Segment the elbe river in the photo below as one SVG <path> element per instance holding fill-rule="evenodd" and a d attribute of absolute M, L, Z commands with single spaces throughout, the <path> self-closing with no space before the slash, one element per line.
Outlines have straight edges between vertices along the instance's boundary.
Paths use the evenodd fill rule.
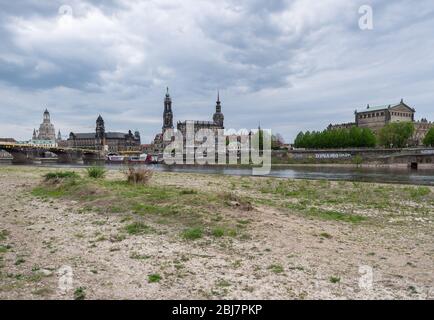
<path fill-rule="evenodd" d="M 396 183 L 434 186 L 434 170 L 418 170 L 391 168 L 364 168 L 342 167 L 330 167 L 290 166 L 275 166 L 267 176 L 268 177 L 321 180 L 319 179 L 333 180 L 387 183 Z M 226 175 L 241 176 L 248 176 L 252 175 L 252 169 L 247 167 L 206 166 L 176 166 L 154 165 L 146 165 L 152 170 L 164 172 L 177 172 Z M 42 167 L 65 168 L 75 168 L 86 167 L 82 165 L 41 164 L 35 166 Z M 122 165 L 106 165 L 105 167 L 110 170 L 122 169 Z"/>

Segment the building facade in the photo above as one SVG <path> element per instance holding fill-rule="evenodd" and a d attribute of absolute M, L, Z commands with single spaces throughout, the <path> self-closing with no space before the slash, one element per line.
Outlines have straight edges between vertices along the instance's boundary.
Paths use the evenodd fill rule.
<path fill-rule="evenodd" d="M 32 140 L 47 140 L 56 141 L 56 135 L 54 126 L 51 122 L 51 118 L 48 110 L 47 108 L 44 112 L 43 117 L 43 121 L 40 125 L 39 130 L 34 129 L 33 134 Z"/>
<path fill-rule="evenodd" d="M 400 103 L 378 106 L 368 106 L 360 111 L 356 110 L 354 114 L 356 118 L 354 122 L 339 124 L 330 124 L 328 127 L 329 130 L 340 129 L 348 129 L 352 127 L 369 128 L 375 133 L 378 133 L 386 125 L 390 123 L 407 122 L 412 122 L 415 127 L 415 131 L 410 143 L 414 145 L 422 145 L 424 137 L 433 124 L 425 119 L 419 121 L 415 121 L 415 116 L 416 110 L 405 103 L 402 98 Z"/>
<path fill-rule="evenodd" d="M 137 130 L 134 135 L 130 129 L 128 133 L 112 132 L 105 132 L 105 124 L 103 119 L 100 114 L 96 121 L 96 128 L 94 133 L 77 133 L 71 132 L 67 141 L 67 147 L 73 148 L 99 150 L 103 150 L 111 153 L 115 153 L 131 151 L 141 151 L 141 141 L 140 134 Z"/>
<path fill-rule="evenodd" d="M 192 124 L 194 124 L 194 134 L 202 129 L 209 129 L 215 132 L 220 129 L 224 129 L 224 116 L 222 112 L 222 109 L 219 92 L 217 98 L 215 110 L 212 121 L 204 121 L 196 120 L 182 121 L 178 121 L 176 128 L 179 132 L 181 132 L 185 140 L 187 136 L 187 127 Z M 168 88 L 166 94 L 164 101 L 163 123 L 162 132 L 156 135 L 154 141 L 154 153 L 162 153 L 164 149 L 171 141 L 164 141 L 163 137 L 165 132 L 169 129 L 174 129 L 173 121 L 172 100 L 169 93 Z"/>

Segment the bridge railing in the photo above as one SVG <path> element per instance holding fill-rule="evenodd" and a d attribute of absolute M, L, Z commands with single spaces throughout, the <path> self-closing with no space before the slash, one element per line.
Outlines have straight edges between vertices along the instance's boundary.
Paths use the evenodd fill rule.
<path fill-rule="evenodd" d="M 0 142 L 0 148 L 5 150 L 10 149 L 17 148 L 23 148 L 41 150 L 53 152 L 54 151 L 71 151 L 69 152 L 77 151 L 85 153 L 94 153 L 96 154 L 101 152 L 99 150 L 85 149 L 76 148 L 64 147 L 50 147 L 37 145 L 29 144 L 21 144 L 4 142 Z"/>

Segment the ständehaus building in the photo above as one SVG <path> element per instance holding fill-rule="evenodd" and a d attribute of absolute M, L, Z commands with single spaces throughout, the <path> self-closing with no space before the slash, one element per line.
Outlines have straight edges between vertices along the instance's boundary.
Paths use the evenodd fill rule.
<path fill-rule="evenodd" d="M 328 127 L 329 130 L 355 127 L 356 126 L 362 128 L 370 128 L 374 133 L 378 133 L 382 128 L 389 123 L 406 122 L 414 122 L 415 130 L 412 141 L 414 145 L 422 145 L 424 137 L 428 131 L 434 124 L 426 120 L 428 119 L 423 119 L 419 121 L 415 121 L 415 116 L 416 110 L 405 103 L 402 99 L 399 103 L 379 106 L 370 106 L 369 103 L 365 109 L 355 111 L 355 122 L 336 124 L 330 124 Z"/>

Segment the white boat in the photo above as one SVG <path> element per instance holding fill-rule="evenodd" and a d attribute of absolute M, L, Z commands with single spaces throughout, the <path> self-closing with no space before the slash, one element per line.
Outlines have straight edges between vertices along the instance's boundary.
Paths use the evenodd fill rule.
<path fill-rule="evenodd" d="M 114 155 L 109 155 L 108 157 L 108 161 L 113 162 L 122 162 L 126 159 L 125 158 L 124 156 Z"/>

